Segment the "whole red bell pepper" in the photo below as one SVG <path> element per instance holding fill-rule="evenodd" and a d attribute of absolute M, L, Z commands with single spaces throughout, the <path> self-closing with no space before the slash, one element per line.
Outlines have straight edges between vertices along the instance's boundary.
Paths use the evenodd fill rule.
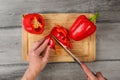
<path fill-rule="evenodd" d="M 91 21 L 94 21 L 98 15 L 98 13 L 96 14 L 89 20 L 86 16 L 82 15 L 79 16 L 73 24 L 69 30 L 70 39 L 71 38 L 74 40 L 78 41 L 83 39 L 89 36 L 96 31 L 96 27 L 94 23 Z"/>
<path fill-rule="evenodd" d="M 34 13 L 30 13 L 32 14 L 27 14 L 23 16 L 23 25 L 26 31 L 27 31 L 34 34 L 41 34 L 43 32 L 44 28 L 45 25 L 44 20 L 40 14 Z"/>
<path fill-rule="evenodd" d="M 48 43 L 50 46 L 50 48 L 55 49 L 55 45 L 54 40 L 53 40 L 51 35 L 50 34 L 45 37 L 48 38 L 49 38 L 49 43 Z"/>
<path fill-rule="evenodd" d="M 71 46 L 69 35 L 67 29 L 66 29 L 63 27 L 59 25 L 57 25 L 52 29 L 51 34 L 53 35 L 67 48 L 69 49 L 72 48 L 72 44 Z"/>

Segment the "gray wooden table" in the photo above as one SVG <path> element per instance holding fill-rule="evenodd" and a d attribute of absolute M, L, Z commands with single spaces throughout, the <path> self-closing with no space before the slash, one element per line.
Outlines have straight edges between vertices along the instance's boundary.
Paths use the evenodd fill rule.
<path fill-rule="evenodd" d="M 101 71 L 108 79 L 109 80 L 120 80 L 120 0 L 0 0 L 0 80 L 20 80 L 25 71 L 28 66 L 28 63 L 24 62 L 23 61 L 21 57 L 21 18 L 22 14 L 27 13 L 34 13 L 32 12 L 41 13 L 57 13 L 64 12 L 62 13 L 83 12 L 90 12 L 94 13 L 95 12 L 99 12 L 101 16 L 97 20 L 97 48 L 96 53 L 97 51 L 97 56 L 96 61 L 91 63 L 87 63 L 88 66 L 94 71 Z M 39 75 L 38 80 L 86 80 L 86 76 L 82 71 L 79 66 L 75 63 L 51 63 L 46 66 L 46 67 L 44 71 Z"/>

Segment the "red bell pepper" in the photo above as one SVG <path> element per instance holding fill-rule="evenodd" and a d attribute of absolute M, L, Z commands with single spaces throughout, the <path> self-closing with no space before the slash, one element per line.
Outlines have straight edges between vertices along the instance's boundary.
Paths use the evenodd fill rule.
<path fill-rule="evenodd" d="M 27 31 L 34 34 L 41 34 L 43 32 L 45 23 L 44 24 L 44 20 L 41 15 L 36 13 L 31 13 L 33 14 L 27 14 L 23 16 L 23 25 L 26 31 Z"/>
<path fill-rule="evenodd" d="M 67 29 L 64 28 L 64 27 L 57 25 L 52 29 L 51 34 L 54 35 L 66 48 L 70 49 L 68 48 L 72 48 L 72 44 L 71 46 L 69 35 Z"/>
<path fill-rule="evenodd" d="M 45 37 L 48 38 L 49 38 L 49 43 L 48 43 L 50 46 L 50 48 L 55 49 L 55 45 L 54 40 L 53 40 L 51 35 L 49 34 L 49 35 Z"/>
<path fill-rule="evenodd" d="M 98 15 L 98 13 L 94 15 L 89 21 L 89 18 L 88 20 L 86 16 L 82 15 L 79 16 L 73 24 L 69 30 L 70 39 L 71 38 L 74 40 L 78 41 L 83 39 L 89 36 L 96 31 L 96 27 L 94 23 L 91 21 L 94 21 Z"/>

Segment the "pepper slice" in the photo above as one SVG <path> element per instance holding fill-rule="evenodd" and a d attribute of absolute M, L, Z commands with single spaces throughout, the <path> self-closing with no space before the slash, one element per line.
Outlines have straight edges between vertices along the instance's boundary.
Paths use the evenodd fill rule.
<path fill-rule="evenodd" d="M 65 47 L 69 49 L 73 47 L 72 46 L 70 42 L 70 40 L 67 29 L 66 29 L 63 27 L 59 25 L 57 25 L 52 29 L 51 34 L 53 35 L 65 46 L 67 46 Z"/>
<path fill-rule="evenodd" d="M 48 38 L 49 38 L 49 43 L 48 43 L 50 46 L 50 48 L 55 49 L 55 45 L 54 40 L 53 40 L 51 35 L 50 34 L 45 37 Z"/>
<path fill-rule="evenodd" d="M 45 25 L 44 20 L 41 15 L 36 13 L 31 13 L 33 14 L 27 14 L 23 16 L 23 23 L 25 30 L 31 33 L 36 34 L 41 34 L 43 32 L 44 28 Z"/>
<path fill-rule="evenodd" d="M 89 21 L 89 18 L 88 20 L 86 16 L 82 15 L 79 16 L 73 24 L 69 30 L 69 32 L 70 38 L 76 41 L 82 40 L 83 39 L 89 36 L 95 32 L 96 31 L 96 27 L 93 22 L 90 21 L 94 21 L 99 14 L 98 13 L 94 15 Z"/>

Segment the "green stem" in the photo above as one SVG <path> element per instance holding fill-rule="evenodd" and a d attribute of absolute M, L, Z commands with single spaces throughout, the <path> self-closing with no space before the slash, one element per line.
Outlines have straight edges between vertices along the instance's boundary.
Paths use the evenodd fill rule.
<path fill-rule="evenodd" d="M 24 19 L 25 14 L 23 14 L 22 16 Z"/>
<path fill-rule="evenodd" d="M 96 14 L 92 16 L 89 20 L 92 22 L 99 16 L 99 13 L 94 13 Z"/>

